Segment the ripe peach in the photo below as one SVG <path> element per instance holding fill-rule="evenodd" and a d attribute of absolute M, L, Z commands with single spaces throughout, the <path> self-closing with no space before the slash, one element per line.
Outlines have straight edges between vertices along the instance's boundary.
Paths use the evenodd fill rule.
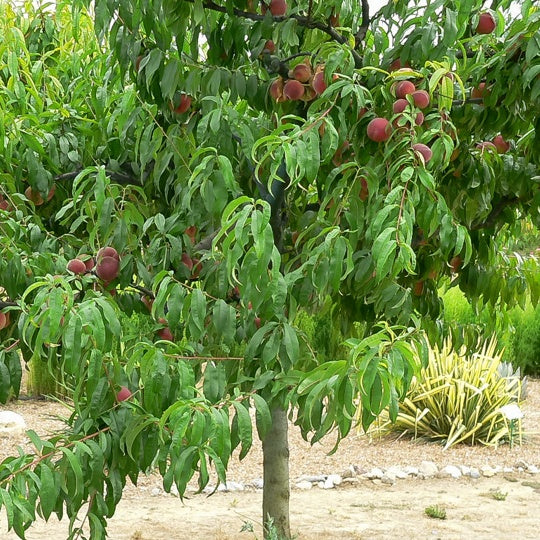
<path fill-rule="evenodd" d="M 276 47 L 274 42 L 272 41 L 274 40 L 267 40 L 264 46 L 263 50 L 267 50 L 270 54 L 273 54 L 275 51 Z"/>
<path fill-rule="evenodd" d="M 45 202 L 42 196 L 38 190 L 34 189 L 30 186 L 28 186 L 25 191 L 25 196 L 36 206 L 40 206 Z M 55 186 L 54 183 L 47 196 L 47 201 L 50 201 L 54 195 L 55 191 Z"/>
<path fill-rule="evenodd" d="M 197 227 L 193 225 L 188 227 L 187 227 L 184 232 L 190 239 L 193 244 L 195 244 L 197 231 Z"/>
<path fill-rule="evenodd" d="M 406 95 L 411 94 L 416 91 L 416 87 L 412 82 L 408 81 L 401 81 L 395 84 L 394 91 L 396 97 L 403 99 Z"/>
<path fill-rule="evenodd" d="M 389 71 L 396 71 L 405 68 L 409 68 L 411 67 L 409 63 L 407 62 L 404 64 L 402 64 L 401 60 L 398 58 L 391 63 L 389 67 Z"/>
<path fill-rule="evenodd" d="M 285 0 L 270 0 L 270 2 L 268 5 L 268 9 L 269 9 L 272 16 L 284 16 L 287 10 L 287 4 Z"/>
<path fill-rule="evenodd" d="M 360 178 L 361 187 L 359 195 L 360 200 L 362 201 L 366 201 L 369 195 L 367 180 L 363 177 Z"/>
<path fill-rule="evenodd" d="M 402 98 L 395 101 L 393 105 L 393 112 L 396 113 L 401 113 L 409 106 L 409 102 L 405 99 Z"/>
<path fill-rule="evenodd" d="M 8 317 L 9 313 L 5 314 L 7 313 L 0 312 L 0 330 L 1 330 L 7 327 L 9 323 L 9 319 Z"/>
<path fill-rule="evenodd" d="M 476 30 L 476 34 L 489 34 L 493 32 L 496 26 L 495 20 L 491 13 L 487 12 L 480 13 L 478 24 Z"/>
<path fill-rule="evenodd" d="M 283 81 L 282 77 L 279 77 L 272 82 L 269 88 L 269 92 L 271 96 L 274 100 L 279 102 L 285 100 L 283 93 Z"/>
<path fill-rule="evenodd" d="M 310 66 L 304 63 L 300 63 L 295 66 L 292 71 L 292 75 L 294 79 L 303 83 L 307 83 L 311 79 L 312 75 L 312 70 Z"/>
<path fill-rule="evenodd" d="M 457 273 L 461 268 L 463 261 L 461 256 L 458 255 L 453 257 L 450 261 L 450 265 L 453 273 Z"/>
<path fill-rule="evenodd" d="M 499 154 L 503 154 L 507 152 L 510 148 L 510 144 L 499 134 L 493 138 L 491 142 L 494 144 Z"/>
<path fill-rule="evenodd" d="M 105 256 L 98 260 L 95 271 L 98 277 L 105 282 L 110 282 L 117 278 L 119 273 L 119 261 L 113 257 L 109 256 Z"/>
<path fill-rule="evenodd" d="M 420 281 L 415 282 L 413 288 L 413 294 L 416 296 L 421 296 L 424 290 L 424 281 L 420 280 Z"/>
<path fill-rule="evenodd" d="M 283 88 L 283 93 L 286 98 L 290 100 L 298 100 L 304 95 L 305 89 L 302 83 L 296 80 L 292 79 L 286 82 Z"/>
<path fill-rule="evenodd" d="M 122 402 L 130 399 L 132 395 L 131 391 L 125 386 L 122 386 L 116 396 L 116 398 L 118 402 Z"/>
<path fill-rule="evenodd" d="M 486 82 L 482 82 L 476 87 L 472 89 L 471 96 L 473 99 L 477 99 L 484 98 L 489 92 L 489 91 L 486 87 Z"/>
<path fill-rule="evenodd" d="M 111 257 L 119 261 L 120 259 L 119 255 L 116 249 L 110 246 L 106 246 L 106 247 L 101 248 L 98 252 L 96 257 L 99 263 L 99 259 L 103 258 L 104 257 Z"/>
<path fill-rule="evenodd" d="M 161 329 L 157 332 L 160 339 L 161 339 L 173 342 L 174 341 L 174 337 L 171 331 L 168 327 L 166 327 Z"/>
<path fill-rule="evenodd" d="M 93 257 L 87 254 L 81 254 L 77 256 L 77 259 L 81 260 L 85 265 L 87 271 L 88 270 L 89 271 L 93 269 L 95 265 L 95 261 Z"/>
<path fill-rule="evenodd" d="M 414 92 L 413 91 L 412 96 L 415 104 L 418 108 L 423 109 L 429 106 L 430 102 L 430 98 L 429 93 L 424 90 L 418 90 Z"/>
<path fill-rule="evenodd" d="M 426 163 L 428 163 L 432 157 L 432 152 L 430 148 L 426 145 L 421 143 L 417 143 L 412 145 L 412 147 L 414 151 L 419 153 L 423 156 L 425 164 Z"/>
<path fill-rule="evenodd" d="M 382 142 L 387 140 L 391 137 L 392 128 L 389 122 L 386 118 L 379 118 L 381 117 L 371 120 L 367 127 L 367 137 L 376 142 Z"/>
<path fill-rule="evenodd" d="M 182 93 L 180 97 L 179 103 L 175 106 L 173 102 L 170 103 L 170 107 L 173 112 L 177 114 L 182 114 L 186 112 L 190 108 L 192 100 L 190 96 L 184 93 Z"/>
<path fill-rule="evenodd" d="M 190 271 L 193 269 L 193 261 L 190 256 L 186 253 L 182 253 L 181 260 L 183 264 L 185 264 Z"/>
<path fill-rule="evenodd" d="M 323 93 L 326 89 L 327 85 L 324 78 L 324 72 L 322 71 L 318 71 L 314 76 L 311 84 L 313 88 L 318 95 Z"/>
<path fill-rule="evenodd" d="M 255 327 L 258 329 L 261 327 L 261 318 L 259 317 L 255 317 L 254 320 Z"/>
<path fill-rule="evenodd" d="M 498 152 L 496 145 L 492 142 L 486 141 L 482 141 L 484 142 L 481 142 L 476 145 L 477 149 L 481 150 L 481 152 L 488 151 Z"/>
<path fill-rule="evenodd" d="M 77 275 L 81 275 L 85 273 L 87 270 L 85 263 L 81 260 L 77 258 L 69 261 L 67 265 L 67 270 Z"/>

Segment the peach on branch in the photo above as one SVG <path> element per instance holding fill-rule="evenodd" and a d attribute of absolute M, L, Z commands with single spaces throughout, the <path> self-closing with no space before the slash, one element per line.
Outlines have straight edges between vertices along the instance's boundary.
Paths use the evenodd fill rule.
<path fill-rule="evenodd" d="M 39 191 L 35 189 L 30 186 L 28 186 L 25 191 L 25 196 L 36 206 L 42 205 L 45 201 Z M 47 201 L 51 200 L 55 193 L 55 186 L 54 183 L 47 196 Z"/>
<path fill-rule="evenodd" d="M 0 311 L 0 331 L 8 326 L 9 326 L 10 320 L 9 313 L 10 312 L 6 313 Z"/>
<path fill-rule="evenodd" d="M 87 254 L 81 254 L 77 256 L 77 259 L 81 260 L 85 265 L 87 271 L 88 270 L 89 271 L 93 269 L 95 265 L 95 261 L 93 257 Z"/>
<path fill-rule="evenodd" d="M 404 65 L 399 58 L 398 58 L 391 63 L 389 67 L 389 71 L 396 71 L 405 68 L 411 68 L 410 64 L 406 61 Z"/>
<path fill-rule="evenodd" d="M 313 88 L 317 95 L 321 94 L 326 90 L 327 86 L 327 85 L 324 78 L 324 71 L 321 70 L 316 72 L 314 76 L 311 84 Z"/>
<path fill-rule="evenodd" d="M 292 79 L 287 81 L 284 85 L 283 90 L 283 94 L 287 99 L 292 100 L 299 100 L 304 95 L 305 89 L 302 83 L 294 79 Z"/>
<path fill-rule="evenodd" d="M 412 147 L 414 151 L 420 154 L 423 158 L 425 163 L 427 163 L 431 160 L 432 156 L 432 150 L 426 145 L 421 143 L 417 143 L 412 145 Z"/>
<path fill-rule="evenodd" d="M 285 0 L 270 0 L 269 5 L 268 3 L 268 8 L 272 16 L 284 16 L 287 10 L 287 4 Z"/>
<path fill-rule="evenodd" d="M 482 99 L 488 95 L 490 91 L 486 88 L 486 84 L 485 82 L 481 82 L 477 87 L 473 88 L 472 92 L 471 93 L 471 97 L 474 99 Z"/>
<path fill-rule="evenodd" d="M 463 261 L 462 256 L 458 255 L 453 257 L 450 261 L 450 266 L 452 270 L 453 273 L 457 273 L 460 270 L 463 263 Z"/>
<path fill-rule="evenodd" d="M 181 93 L 179 100 L 177 105 L 172 101 L 170 102 L 169 107 L 174 113 L 178 114 L 182 114 L 186 112 L 190 108 L 192 101 L 191 97 L 185 93 Z"/>
<path fill-rule="evenodd" d="M 428 92 L 424 90 L 418 90 L 414 92 L 413 91 L 412 96 L 415 104 L 418 108 L 423 109 L 428 107 L 430 103 L 430 97 Z"/>
<path fill-rule="evenodd" d="M 184 232 L 190 239 L 193 245 L 194 243 L 195 245 L 197 231 L 197 227 L 193 225 L 188 227 L 187 227 Z"/>
<path fill-rule="evenodd" d="M 361 187 L 359 195 L 360 200 L 362 201 L 366 201 L 369 195 L 369 193 L 367 181 L 365 177 L 361 177 L 360 180 Z"/>
<path fill-rule="evenodd" d="M 279 77 L 270 83 L 269 92 L 273 99 L 278 102 L 283 101 L 286 99 L 283 95 L 283 90 L 284 86 L 282 77 Z"/>
<path fill-rule="evenodd" d="M 391 125 L 387 119 L 379 117 L 370 121 L 367 127 L 367 137 L 376 142 L 381 142 L 385 141 L 389 139 L 391 135 L 392 129 Z"/>
<path fill-rule="evenodd" d="M 95 271 L 97 276 L 103 281 L 107 283 L 111 282 L 118 277 L 119 273 L 119 267 L 120 265 L 119 260 L 111 256 L 104 256 L 99 259 L 98 260 Z"/>
<path fill-rule="evenodd" d="M 503 154 L 507 152 L 510 148 L 510 144 L 499 134 L 493 138 L 491 142 L 494 144 L 499 154 Z"/>
<path fill-rule="evenodd" d="M 122 386 L 118 392 L 116 396 L 116 398 L 118 402 L 122 402 L 130 399 L 132 395 L 132 393 L 126 386 Z"/>
<path fill-rule="evenodd" d="M 484 12 L 480 14 L 477 27 L 476 28 L 476 34 L 489 34 L 493 32 L 496 26 L 495 20 L 492 14 L 488 12 Z"/>
<path fill-rule="evenodd" d="M 81 260 L 77 258 L 69 261 L 67 265 L 67 270 L 77 275 L 81 275 L 85 273 L 86 273 L 87 269 L 85 263 Z"/>
<path fill-rule="evenodd" d="M 119 261 L 120 257 L 116 249 L 110 246 L 105 246 L 99 250 L 96 257 L 99 263 L 100 258 L 107 257 L 111 257 Z"/>
<path fill-rule="evenodd" d="M 261 325 L 261 318 L 259 317 L 255 317 L 254 320 L 255 327 L 258 329 L 260 329 Z"/>
<path fill-rule="evenodd" d="M 401 113 L 409 106 L 409 102 L 405 99 L 401 98 L 396 100 L 393 105 L 393 112 L 396 113 Z"/>
<path fill-rule="evenodd" d="M 498 151 L 496 145 L 492 142 L 488 141 L 484 141 L 479 143 L 475 146 L 483 153 L 485 151 L 489 151 L 497 153 Z"/>
<path fill-rule="evenodd" d="M 191 271 L 193 268 L 193 261 L 190 256 L 186 253 L 184 253 L 186 252 L 182 253 L 181 260 L 184 265 Z"/>
<path fill-rule="evenodd" d="M 414 283 L 413 290 L 413 294 L 416 296 L 420 296 L 423 294 L 424 290 L 424 281 L 420 280 Z"/>
<path fill-rule="evenodd" d="M 311 78 L 313 76 L 311 66 L 305 63 L 300 63 L 293 67 L 292 73 L 292 77 L 298 81 L 303 83 L 307 83 Z"/>
<path fill-rule="evenodd" d="M 166 327 L 161 329 L 157 332 L 160 339 L 173 342 L 174 341 L 174 337 L 169 327 Z"/>
<path fill-rule="evenodd" d="M 271 54 L 273 54 L 275 51 L 276 47 L 274 42 L 272 41 L 274 40 L 267 40 L 265 43 L 263 50 L 267 51 Z"/>
<path fill-rule="evenodd" d="M 414 93 L 416 89 L 415 85 L 409 81 L 400 81 L 393 86 L 394 93 L 397 98 L 404 99 L 406 95 Z"/>

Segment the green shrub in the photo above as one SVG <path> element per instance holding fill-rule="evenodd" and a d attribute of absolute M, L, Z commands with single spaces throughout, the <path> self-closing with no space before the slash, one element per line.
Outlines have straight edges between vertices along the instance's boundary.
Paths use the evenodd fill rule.
<path fill-rule="evenodd" d="M 479 352 L 467 354 L 464 348 L 458 351 L 454 350 L 451 341 L 447 340 L 441 348 L 435 347 L 429 349 L 429 361 L 427 367 L 423 368 L 419 379 L 413 379 L 408 395 L 400 406 L 396 422 L 392 425 L 389 420 L 384 420 L 379 429 L 385 431 L 391 430 L 400 431 L 415 438 L 424 438 L 443 442 L 446 448 L 458 443 L 493 445 L 505 441 L 513 442 L 515 437 L 521 441 L 522 430 L 520 420 L 512 426 L 502 412 L 500 408 L 513 403 L 518 404 L 521 396 L 521 382 L 518 376 L 504 377 L 500 375 L 501 355 L 497 353 L 495 339 L 478 348 Z"/>
<path fill-rule="evenodd" d="M 540 307 L 536 306 L 535 310 L 531 307 L 525 310 L 517 325 L 510 347 L 511 362 L 515 367 L 519 367 L 522 373 L 536 376 L 540 375 Z"/>

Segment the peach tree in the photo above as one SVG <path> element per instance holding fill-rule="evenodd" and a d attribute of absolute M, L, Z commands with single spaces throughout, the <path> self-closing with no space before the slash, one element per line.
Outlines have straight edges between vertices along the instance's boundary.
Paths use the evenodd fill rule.
<path fill-rule="evenodd" d="M 195 475 L 200 490 L 224 480 L 231 453 L 248 454 L 256 431 L 264 452 L 263 519 L 270 519 L 281 535 L 289 538 L 288 418 L 314 443 L 332 431 L 338 441 L 349 433 L 357 414 L 366 429 L 384 408 L 393 416 L 422 360 L 423 338 L 437 339 L 441 283 L 460 286 L 471 298 L 494 309 L 538 295 L 534 259 L 507 254 L 503 246 L 524 217 L 539 221 L 540 73 L 540 11 L 530 2 L 493 1 L 487 9 L 481 1 L 391 2 L 377 10 L 369 2 L 210 0 L 92 2 L 92 24 L 84 0 L 21 16 L 1 2 L 3 37 L 0 43 L 0 284 L 3 290 L 0 305 L 0 401 L 19 395 L 21 376 L 20 354 L 29 363 L 45 362 L 71 400 L 73 410 L 65 432 L 47 440 L 29 431 L 36 452 L 9 458 L 0 464 L 0 499 L 10 526 L 21 537 L 37 516 L 68 515 L 72 537 L 86 535 L 77 519 L 83 507 L 92 538 L 102 538 L 128 478 L 136 483 L 139 473 L 158 469 L 168 492 L 174 483 L 182 496 Z M 346 338 L 341 356 L 323 360 L 299 325 L 299 313 L 326 313 L 329 324 Z"/>

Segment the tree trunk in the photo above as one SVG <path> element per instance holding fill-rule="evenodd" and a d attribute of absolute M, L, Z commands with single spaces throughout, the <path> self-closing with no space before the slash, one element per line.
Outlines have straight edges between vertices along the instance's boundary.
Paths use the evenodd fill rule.
<path fill-rule="evenodd" d="M 288 421 L 286 411 L 277 407 L 272 410 L 272 426 L 263 441 L 263 467 L 264 471 L 263 500 L 263 511 L 264 537 L 268 538 L 269 533 L 268 526 L 268 521 L 271 517 L 273 525 L 277 530 L 279 538 L 290 539 L 289 506 L 290 493 L 289 480 L 289 457 L 288 434 Z"/>

